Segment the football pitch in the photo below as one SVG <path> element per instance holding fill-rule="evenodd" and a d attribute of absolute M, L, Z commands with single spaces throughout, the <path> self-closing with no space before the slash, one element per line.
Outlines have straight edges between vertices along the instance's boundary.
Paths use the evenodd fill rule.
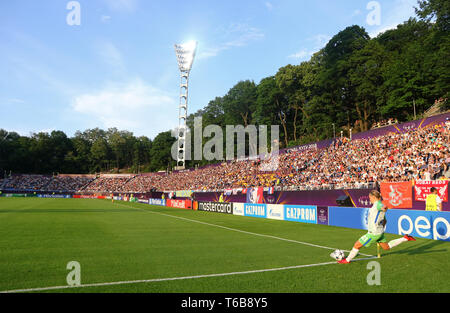
<path fill-rule="evenodd" d="M 376 245 L 360 251 L 365 254 L 358 256 L 357 261 L 350 264 L 337 264 L 329 255 L 336 248 L 348 251 L 364 231 L 344 228 L 168 208 L 143 204 L 104 200 L 70 199 L 0 198 L 0 291 L 31 292 L 107 293 L 111 292 L 154 293 L 299 293 L 408 292 L 450 292 L 450 243 L 423 239 L 405 243 L 387 252 L 383 251 L 380 259 L 376 258 Z M 70 288 L 66 280 L 73 270 L 66 265 L 73 261 L 78 262 L 81 286 Z M 367 265 L 373 261 L 379 262 L 379 285 L 367 284 L 374 268 Z M 400 236 L 387 234 L 387 239 L 392 240 Z"/>

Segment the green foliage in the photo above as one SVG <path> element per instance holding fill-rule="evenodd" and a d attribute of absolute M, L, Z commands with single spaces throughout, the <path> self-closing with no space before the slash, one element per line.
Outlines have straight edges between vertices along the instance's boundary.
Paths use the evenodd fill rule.
<path fill-rule="evenodd" d="M 176 140 L 175 137 L 172 137 L 171 133 L 172 132 L 169 131 L 158 134 L 152 142 L 152 146 L 150 150 L 150 168 L 154 171 L 160 171 L 170 169 L 176 165 L 176 160 L 172 159 L 171 150 L 173 144 Z"/>
<path fill-rule="evenodd" d="M 416 8 L 416 12 L 419 17 L 428 22 L 435 20 L 437 24 L 435 24 L 439 31 L 446 32 L 450 31 L 450 2 L 445 0 L 419 0 L 419 8 Z"/>
<path fill-rule="evenodd" d="M 271 125 L 280 125 L 280 148 L 332 138 L 334 129 L 337 137 L 342 130 L 347 137 L 351 128 L 355 132 L 368 131 L 373 123 L 383 119 L 395 118 L 402 122 L 418 118 L 438 100 L 442 100 L 444 109 L 450 109 L 448 99 L 450 80 L 450 57 L 449 14 L 450 2 L 442 0 L 420 0 L 416 12 L 419 19 L 412 18 L 400 25 L 379 35 L 375 38 L 370 38 L 365 29 L 355 25 L 346 28 L 334 36 L 323 49 L 314 54 L 308 62 L 283 66 L 275 74 L 264 78 L 257 84 L 250 80 L 239 81 L 225 95 L 210 101 L 206 107 L 188 116 L 187 126 L 193 129 L 194 117 L 203 117 L 203 127 L 218 125 L 226 137 L 226 125 L 267 125 L 269 130 Z M 96 128 L 76 132 L 74 138 L 68 138 L 63 132 L 41 133 L 26 137 L 0 130 L 0 171 L 30 173 L 74 172 L 85 173 L 104 171 L 114 172 L 125 168 L 132 172 L 165 170 L 175 165 L 176 161 L 172 159 L 171 148 L 175 140 L 170 131 L 161 133 L 152 141 L 146 137 L 135 138 L 132 133 L 114 128 L 106 130 Z M 187 166 L 204 165 L 209 161 L 203 160 L 187 161 Z M 211 138 L 202 138 L 203 145 Z M 191 148 L 194 139 L 191 135 Z"/>
<path fill-rule="evenodd" d="M 10 172 L 19 173 L 35 173 L 39 174 L 66 173 L 93 173 L 103 171 L 113 171 L 122 168 L 127 168 L 135 173 L 142 171 L 141 166 L 150 165 L 150 156 L 152 143 L 150 139 L 144 136 L 137 138 L 130 132 L 118 130 L 114 128 L 106 131 L 97 128 L 87 130 L 83 132 L 76 132 L 74 138 L 68 138 L 63 131 L 54 131 L 50 134 L 44 133 L 33 134 L 29 137 L 21 136 L 16 133 L 10 133 L 0 128 L 0 171 L 2 177 Z M 147 166 L 150 171 L 158 169 Z"/>

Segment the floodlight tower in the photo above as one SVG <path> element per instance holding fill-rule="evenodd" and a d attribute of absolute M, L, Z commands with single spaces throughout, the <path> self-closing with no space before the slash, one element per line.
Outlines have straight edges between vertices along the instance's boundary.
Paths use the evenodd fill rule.
<path fill-rule="evenodd" d="M 188 92 L 189 76 L 195 56 L 197 46 L 197 42 L 192 41 L 182 44 L 175 44 L 175 50 L 179 68 L 181 75 L 180 91 L 179 114 L 178 140 L 177 163 L 177 169 L 185 169 L 186 147 L 186 140 L 187 124 L 186 126 L 188 107 Z"/>

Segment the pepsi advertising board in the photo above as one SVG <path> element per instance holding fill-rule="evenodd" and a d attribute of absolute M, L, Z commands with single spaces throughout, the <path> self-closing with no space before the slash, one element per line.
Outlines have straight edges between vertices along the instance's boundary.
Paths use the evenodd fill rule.
<path fill-rule="evenodd" d="M 435 240 L 450 241 L 450 212 L 427 211 L 407 210 L 388 210 L 386 214 L 387 223 L 386 228 L 386 232 L 401 235 L 407 234 L 416 237 L 431 239 Z"/>

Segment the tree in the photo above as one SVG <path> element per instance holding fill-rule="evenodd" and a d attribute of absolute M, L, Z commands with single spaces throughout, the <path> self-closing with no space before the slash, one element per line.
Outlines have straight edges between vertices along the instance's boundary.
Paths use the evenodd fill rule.
<path fill-rule="evenodd" d="M 253 122 L 253 113 L 256 107 L 257 89 L 255 83 L 252 81 L 247 80 L 239 82 L 229 90 L 227 94 L 223 97 L 224 123 L 227 125 L 237 126 L 242 124 L 245 129 Z M 250 149 L 248 149 L 250 142 L 246 135 L 245 141 L 246 155 L 248 155 Z M 252 146 L 253 151 L 256 151 L 256 147 Z M 225 136 L 229 135 L 224 131 Z M 233 150 L 237 152 L 237 149 Z"/>
<path fill-rule="evenodd" d="M 303 119 L 303 115 L 307 118 L 308 114 L 304 108 L 306 104 L 310 99 L 311 93 L 310 85 L 308 84 L 310 77 L 309 75 L 311 70 L 309 62 L 303 62 L 297 66 L 290 65 L 280 68 L 275 77 L 278 86 L 286 97 L 289 104 L 290 109 L 294 111 L 292 125 L 293 123 L 293 138 L 294 142 L 297 142 L 297 121 Z M 301 112 L 302 116 L 299 117 L 299 111 Z"/>
<path fill-rule="evenodd" d="M 92 145 L 89 140 L 85 139 L 80 132 L 77 132 L 72 140 L 73 152 L 73 161 L 75 164 L 74 166 L 76 170 L 72 171 L 72 173 L 90 173 L 91 171 L 90 162 L 91 164 L 91 147 Z"/>
<path fill-rule="evenodd" d="M 416 13 L 423 21 L 429 22 L 435 19 L 436 21 L 436 27 L 442 32 L 450 32 L 450 5 L 449 1 L 443 0 L 418 0 L 419 8 L 415 8 Z"/>
<path fill-rule="evenodd" d="M 38 174 L 48 174 L 52 172 L 52 165 L 54 165 L 52 153 L 52 146 L 51 139 L 49 134 L 45 132 L 40 132 L 31 136 L 31 142 L 30 151 L 32 158 L 33 163 L 33 167 L 32 172 Z"/>
<path fill-rule="evenodd" d="M 134 136 L 132 132 L 126 131 L 120 131 L 116 128 L 109 128 L 106 134 L 107 139 L 109 147 L 110 147 L 114 157 L 117 169 L 131 167 L 133 166 L 133 161 L 135 157 L 135 147 L 137 139 Z"/>
<path fill-rule="evenodd" d="M 57 172 L 67 172 L 68 168 L 71 168 L 72 164 L 66 164 L 66 161 L 71 162 L 71 158 L 65 158 L 69 153 L 73 151 L 73 146 L 71 141 L 64 132 L 60 131 L 52 131 L 50 135 L 50 140 L 49 142 L 52 152 L 48 160 L 50 163 L 50 170 Z"/>
<path fill-rule="evenodd" d="M 224 97 L 222 103 L 224 111 L 225 117 L 225 123 L 228 125 L 242 125 L 247 128 L 252 119 L 252 113 L 255 107 L 257 95 L 256 86 L 254 82 L 247 80 L 245 81 L 241 81 L 232 88 L 229 91 Z"/>
<path fill-rule="evenodd" d="M 166 131 L 168 132 L 163 132 L 158 134 L 153 140 L 150 152 L 150 167 L 152 171 L 158 171 L 165 170 L 172 167 L 176 165 L 176 161 L 172 157 L 171 151 L 172 145 L 176 142 L 176 138 L 171 135 L 171 131 Z"/>
<path fill-rule="evenodd" d="M 151 140 L 144 136 L 140 136 L 142 137 L 136 138 L 133 149 L 133 172 L 138 173 L 142 172 L 141 171 L 141 166 L 150 162 L 150 161 Z"/>
<path fill-rule="evenodd" d="M 109 150 L 108 145 L 106 140 L 102 138 L 97 138 L 93 143 L 91 147 L 91 157 L 94 171 L 96 172 L 100 172 L 103 168 L 104 164 L 104 161 L 108 159 Z"/>
<path fill-rule="evenodd" d="M 375 119 L 375 114 L 381 104 L 379 100 L 380 96 L 378 91 L 381 87 L 383 83 L 383 66 L 386 58 L 386 54 L 383 47 L 376 41 L 373 40 L 368 42 L 364 48 L 353 53 L 349 61 L 351 68 L 349 71 L 349 78 L 351 83 L 355 89 L 355 108 L 357 113 L 359 124 L 359 131 L 366 131 L 370 129 L 369 123 Z"/>
<path fill-rule="evenodd" d="M 255 115 L 254 114 L 255 120 L 259 125 L 266 125 L 268 126 L 281 124 L 283 128 L 285 148 L 288 144 L 289 136 L 287 124 L 287 117 L 289 109 L 289 103 L 278 86 L 275 77 L 272 76 L 262 79 L 257 88 L 257 97 Z"/>
<path fill-rule="evenodd" d="M 401 121 L 413 119 L 413 102 L 416 106 L 417 114 L 421 114 L 429 108 L 435 101 L 448 93 L 449 79 L 448 74 L 449 66 L 445 56 L 449 51 L 447 43 L 448 39 L 437 40 L 431 25 L 426 22 L 411 19 L 376 39 L 386 46 L 389 54 L 389 61 L 382 72 L 384 81 L 382 91 L 385 96 L 386 102 L 380 109 L 382 115 L 391 117 L 395 116 Z M 401 48 L 391 43 L 394 40 L 401 43 Z"/>
<path fill-rule="evenodd" d="M 347 128 L 351 128 L 356 119 L 355 108 L 355 89 L 348 77 L 352 67 L 350 61 L 351 56 L 359 50 L 363 49 L 366 45 L 370 38 L 364 28 L 355 25 L 347 28 L 335 35 L 328 43 L 323 50 L 321 58 L 322 65 L 321 70 L 318 75 L 318 82 L 324 96 L 333 104 L 336 114 L 336 120 L 338 124 L 343 125 L 346 118 Z"/>
<path fill-rule="evenodd" d="M 32 171 L 32 159 L 30 151 L 31 139 L 27 137 L 21 137 L 18 133 L 14 132 L 9 132 L 0 128 L 0 175 L 3 175 L 5 171 L 19 172 L 24 173 Z"/>

